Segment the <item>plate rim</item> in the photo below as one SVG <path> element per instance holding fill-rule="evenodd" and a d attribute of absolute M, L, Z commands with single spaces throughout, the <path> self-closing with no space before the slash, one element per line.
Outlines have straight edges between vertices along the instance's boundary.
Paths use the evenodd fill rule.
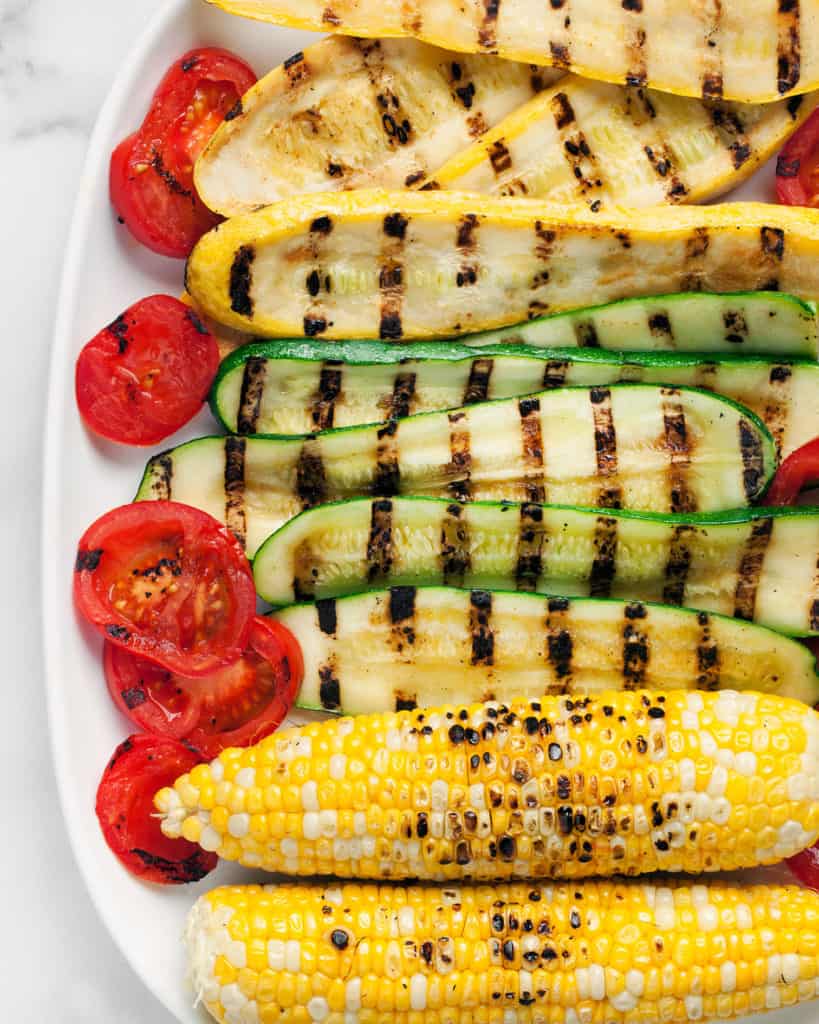
<path fill-rule="evenodd" d="M 101 162 L 108 159 L 108 141 L 117 126 L 117 115 L 141 67 L 159 39 L 173 21 L 181 15 L 191 0 L 163 0 L 126 54 L 109 87 L 96 118 L 85 153 L 70 222 L 59 281 L 54 325 L 51 332 L 46 407 L 47 412 L 41 461 L 42 490 L 40 544 L 40 607 L 43 622 L 60 622 L 66 617 L 58 596 L 64 592 L 55 583 L 55 577 L 67 570 L 61 560 L 57 525 L 62 474 L 60 462 L 59 426 L 65 411 L 65 379 L 72 361 L 71 330 L 77 305 L 81 264 L 87 247 L 95 196 L 92 186 Z M 92 904 L 120 954 L 145 987 L 175 1020 L 181 1020 L 172 1005 L 165 999 L 120 938 L 115 905 L 104 899 L 81 853 L 83 846 L 79 828 L 71 814 L 72 798 L 69 791 L 65 723 L 57 709 L 62 699 L 56 630 L 43 630 L 42 635 L 48 736 L 59 804 L 73 857 Z"/>

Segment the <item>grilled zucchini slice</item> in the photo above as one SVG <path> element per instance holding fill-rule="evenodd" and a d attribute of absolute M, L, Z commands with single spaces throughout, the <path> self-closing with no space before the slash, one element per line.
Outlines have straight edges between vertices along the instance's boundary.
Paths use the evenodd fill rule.
<path fill-rule="evenodd" d="M 770 104 L 751 105 L 705 101 L 567 76 L 552 87 L 529 100 L 466 149 L 453 155 L 424 186 L 501 195 L 539 197 L 558 202 L 586 202 L 595 209 L 614 204 L 636 207 L 707 200 L 737 186 L 779 149 L 786 137 L 818 106 L 819 92 Z"/>
<path fill-rule="evenodd" d="M 719 3 L 693 4 L 688 0 L 657 4 L 639 2 L 571 3 L 534 0 L 468 0 L 406 0 L 388 5 L 378 0 L 334 3 L 326 0 L 208 0 L 229 13 L 304 29 L 360 36 L 412 36 L 460 51 L 497 53 L 503 58 L 571 69 L 583 77 L 711 99 L 725 98 L 745 102 L 770 102 L 788 94 L 806 92 L 819 86 L 819 5 L 816 0 L 787 3 L 777 0 L 723 0 Z"/>
<path fill-rule="evenodd" d="M 819 210 L 751 203 L 593 213 L 588 207 L 551 204 L 540 200 L 481 197 L 463 193 L 364 190 L 301 196 L 231 219 L 201 238 L 187 264 L 187 286 L 198 307 L 219 322 L 257 335 L 341 338 L 432 338 L 498 327 L 544 314 L 622 298 L 688 290 L 731 291 L 782 290 L 810 299 L 819 295 Z"/>
<path fill-rule="evenodd" d="M 475 589 L 403 586 L 283 609 L 272 616 L 294 632 L 304 656 L 305 675 L 297 703 L 304 708 L 356 714 L 492 700 L 532 698 L 551 693 L 585 693 L 624 689 L 749 689 L 780 694 L 814 704 L 819 697 L 814 657 L 805 646 L 762 627 L 711 614 L 636 602 L 558 597 Z"/>
<path fill-rule="evenodd" d="M 555 79 L 561 73 L 487 56 L 462 55 L 408 39 L 373 41 L 336 36 L 322 40 L 274 69 L 243 97 L 241 108 L 221 125 L 197 161 L 194 178 L 200 195 L 211 208 L 226 216 L 246 212 L 294 194 L 379 185 L 398 189 L 416 184 Z"/>
<path fill-rule="evenodd" d="M 773 439 L 754 414 L 722 397 L 691 389 L 667 389 L 645 385 L 621 385 L 608 388 L 562 388 L 519 399 L 486 402 L 447 412 L 419 414 L 384 425 L 330 430 L 307 438 L 216 437 L 190 442 L 150 459 L 136 499 L 171 499 L 199 507 L 227 522 L 252 555 L 271 532 L 305 507 L 352 496 L 410 494 L 459 498 L 520 500 L 666 511 L 713 511 L 746 505 L 761 496 L 777 464 Z"/>
<path fill-rule="evenodd" d="M 592 349 L 567 350 L 496 346 L 474 349 L 452 342 L 391 345 L 379 342 L 330 342 L 297 340 L 250 343 L 223 361 L 213 387 L 210 406 L 227 431 L 240 434 L 269 433 L 283 435 L 371 423 L 493 399 L 507 398 L 565 385 L 602 386 L 626 382 L 696 386 L 725 395 L 756 412 L 773 435 L 782 458 L 819 434 L 819 368 L 815 361 L 787 362 L 723 355 L 709 358 L 693 354 L 645 352 L 629 354 Z"/>
<path fill-rule="evenodd" d="M 262 545 L 253 561 L 257 593 L 275 607 L 309 599 L 326 599 L 387 586 L 451 585 L 472 588 L 494 588 L 602 598 L 640 599 L 696 608 L 752 621 L 794 635 L 819 634 L 819 508 L 751 509 L 704 515 L 669 515 L 524 504 L 475 502 L 466 504 L 440 499 L 399 497 L 351 500 L 309 509 L 283 526 Z"/>

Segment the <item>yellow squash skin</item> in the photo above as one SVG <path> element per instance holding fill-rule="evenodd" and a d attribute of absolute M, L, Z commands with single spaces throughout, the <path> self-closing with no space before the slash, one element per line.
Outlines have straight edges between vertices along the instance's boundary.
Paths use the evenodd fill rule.
<path fill-rule="evenodd" d="M 432 338 L 498 327 L 544 314 L 629 297 L 693 290 L 727 292 L 779 289 L 810 300 L 819 297 L 819 211 L 755 203 L 635 210 L 616 208 L 595 213 L 584 205 L 560 205 L 538 200 L 477 196 L 468 193 L 366 190 L 301 196 L 225 222 L 202 238 L 187 263 L 187 287 L 197 306 L 220 323 L 255 335 L 292 337 L 304 334 L 326 338 Z"/>
<path fill-rule="evenodd" d="M 210 208 L 231 217 L 294 194 L 376 186 L 402 189 L 419 182 L 558 77 L 558 72 L 503 60 L 497 57 L 462 55 L 410 39 L 369 40 L 329 37 L 293 56 L 265 76 L 243 97 L 241 108 L 221 125 L 196 163 L 196 189 Z"/>
<path fill-rule="evenodd" d="M 208 0 L 229 13 L 297 28 L 369 37 L 410 36 L 454 50 L 475 53 L 495 53 L 508 59 L 563 68 L 592 79 L 654 88 L 682 95 L 747 102 L 771 102 L 789 94 L 806 92 L 819 87 L 819 0 L 635 0 L 441 0 Z"/>
<path fill-rule="evenodd" d="M 634 207 L 697 202 L 715 197 L 738 186 L 766 161 L 819 104 L 819 92 L 774 103 L 753 105 L 706 101 L 568 76 L 523 104 L 467 148 L 454 155 L 422 186 L 548 199 L 557 202 L 585 202 L 597 209 L 614 203 Z"/>

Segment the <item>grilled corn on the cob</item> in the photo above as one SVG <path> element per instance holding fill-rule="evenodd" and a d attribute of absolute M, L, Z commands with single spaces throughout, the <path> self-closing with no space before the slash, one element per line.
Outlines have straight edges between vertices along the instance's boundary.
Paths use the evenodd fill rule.
<path fill-rule="evenodd" d="M 199 898 L 189 917 L 186 934 L 191 979 L 197 994 L 214 1017 L 225 1024 L 348 1024 L 623 1024 L 724 1019 L 800 1003 L 819 995 L 819 894 L 792 886 L 665 883 L 658 885 L 603 881 L 556 886 L 508 885 L 448 888 L 359 885 L 220 888 Z"/>
<path fill-rule="evenodd" d="M 732 291 L 782 290 L 806 298 L 819 297 L 819 211 L 755 203 L 594 212 L 587 207 L 553 204 L 541 200 L 483 197 L 465 193 L 366 190 L 300 196 L 230 220 L 202 237 L 187 263 L 187 286 L 198 307 L 219 322 L 259 335 L 339 338 L 432 338 L 511 324 L 547 313 L 628 297 L 693 290 Z"/>
<path fill-rule="evenodd" d="M 572 69 L 583 77 L 654 88 L 683 95 L 733 99 L 745 102 L 769 102 L 791 92 L 802 93 L 819 86 L 819 2 L 812 0 L 722 0 L 718 2 L 689 2 L 644 3 L 640 0 L 605 0 L 595 3 L 531 0 L 404 0 L 400 3 L 385 3 L 381 0 L 208 0 L 228 12 L 303 29 L 366 36 L 412 36 L 457 50 L 496 53 L 504 58 Z"/>
<path fill-rule="evenodd" d="M 211 763 L 198 766 L 155 797 L 163 832 L 170 838 L 183 837 L 245 866 L 302 875 L 325 874 L 363 878 L 490 879 L 642 873 L 659 869 L 694 872 L 744 867 L 778 861 L 812 844 L 819 834 L 819 714 L 797 701 L 758 694 L 630 691 L 574 699 L 562 697 L 362 716 L 312 724 L 272 735 L 253 748 L 227 750 Z M 637 675 L 646 655 L 638 618 L 628 625 L 630 666 Z M 564 641 L 558 624 L 553 639 L 556 650 Z"/>

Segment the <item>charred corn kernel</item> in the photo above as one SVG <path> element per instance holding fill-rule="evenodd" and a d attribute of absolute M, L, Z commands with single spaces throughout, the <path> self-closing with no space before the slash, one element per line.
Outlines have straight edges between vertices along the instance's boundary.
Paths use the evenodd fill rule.
<path fill-rule="evenodd" d="M 365 878 L 489 879 L 630 874 L 658 870 L 695 872 L 733 869 L 778 861 L 813 843 L 819 833 L 819 715 L 799 702 L 747 692 L 622 691 L 580 698 L 546 697 L 539 700 L 419 710 L 333 720 L 275 734 L 248 751 L 230 752 L 234 779 L 201 833 L 222 857 L 291 874 L 327 873 Z M 802 752 L 773 754 L 774 770 L 764 783 L 762 804 L 749 803 L 762 756 L 742 762 L 732 740 L 736 731 L 748 738 L 765 718 L 778 720 Z M 170 791 L 161 791 L 156 802 L 166 836 L 177 838 L 201 812 L 187 775 Z M 256 783 L 256 764 L 275 769 L 285 809 L 252 816 L 245 808 Z M 712 723 L 712 730 L 694 731 L 694 757 L 671 754 L 666 739 L 694 714 Z M 388 798 L 341 805 L 356 793 L 345 774 L 354 768 L 355 778 Z M 704 952 L 683 935 L 677 957 L 681 970 L 703 961 Z M 333 783 L 309 778 L 317 750 L 326 764 L 336 757 Z M 704 927 L 701 909 L 693 905 L 678 908 L 685 933 Z M 198 791 L 227 770 L 221 758 L 200 769 Z M 599 766 L 601 750 L 615 753 L 618 767 L 609 772 Z M 421 766 L 423 781 L 409 774 Z"/>
<path fill-rule="evenodd" d="M 186 935 L 194 987 L 218 1021 L 275 1020 L 293 1024 L 304 1019 L 320 1024 L 349 1019 L 397 1024 L 448 1020 L 507 1024 L 513 1011 L 516 1024 L 605 1024 L 732 1018 L 747 1012 L 814 999 L 819 991 L 819 967 L 814 956 L 798 956 L 788 951 L 794 941 L 780 925 L 819 908 L 819 894 L 796 887 L 674 884 L 644 886 L 636 882 L 606 881 L 568 885 L 500 884 L 493 887 L 411 888 L 356 884 L 327 889 L 316 886 L 246 887 L 220 888 L 200 898 L 190 915 Z M 680 966 L 678 952 L 696 935 L 697 924 L 681 923 L 693 905 L 728 943 L 737 926 L 748 940 L 734 957 L 718 964 Z M 250 962 L 248 937 L 265 918 L 267 961 L 262 968 Z M 605 935 L 612 957 L 622 969 L 595 960 L 595 941 Z M 734 912 L 734 926 L 721 923 L 725 911 Z"/>

